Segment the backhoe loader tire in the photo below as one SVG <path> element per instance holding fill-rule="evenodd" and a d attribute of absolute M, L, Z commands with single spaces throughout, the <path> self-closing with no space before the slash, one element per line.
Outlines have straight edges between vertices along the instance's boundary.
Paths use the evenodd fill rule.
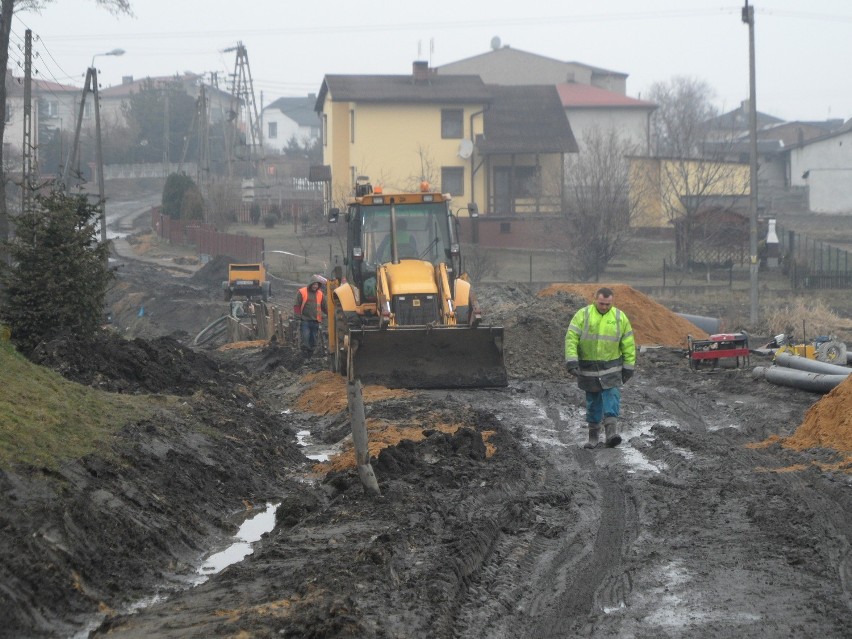
<path fill-rule="evenodd" d="M 837 364 L 846 366 L 846 345 L 842 342 L 832 340 L 824 342 L 817 347 L 815 357 L 816 360 L 826 363 Z"/>

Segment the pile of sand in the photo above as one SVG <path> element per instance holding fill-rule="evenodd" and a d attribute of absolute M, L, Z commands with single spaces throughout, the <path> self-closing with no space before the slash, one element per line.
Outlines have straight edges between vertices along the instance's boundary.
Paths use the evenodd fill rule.
<path fill-rule="evenodd" d="M 330 371 L 320 371 L 309 374 L 302 378 L 305 388 L 296 401 L 296 406 L 300 411 L 320 415 L 336 414 L 348 410 L 348 404 L 346 382 L 345 378 Z M 412 395 L 411 391 L 400 389 L 389 389 L 383 386 L 365 385 L 362 389 L 362 395 L 365 403 L 394 398 L 408 397 Z"/>
<path fill-rule="evenodd" d="M 839 465 L 846 467 L 848 472 L 852 472 L 852 375 L 817 402 L 808 410 L 802 423 L 791 437 L 785 438 L 782 442 L 783 447 L 795 450 L 802 450 L 810 448 L 827 448 L 846 454 L 845 461 Z"/>
<path fill-rule="evenodd" d="M 687 335 L 697 339 L 706 339 L 708 335 L 693 324 L 647 296 L 629 286 L 621 284 L 553 284 L 540 292 L 539 296 L 551 296 L 558 292 L 569 293 L 580 296 L 591 303 L 597 290 L 603 286 L 609 287 L 614 293 L 614 305 L 626 313 L 633 327 L 636 344 L 645 346 L 656 345 L 687 348 Z"/>

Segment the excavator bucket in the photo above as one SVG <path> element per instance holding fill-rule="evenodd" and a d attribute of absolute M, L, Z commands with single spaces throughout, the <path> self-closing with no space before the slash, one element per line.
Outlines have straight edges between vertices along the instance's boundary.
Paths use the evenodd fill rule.
<path fill-rule="evenodd" d="M 392 388 L 465 388 L 506 386 L 508 382 L 503 357 L 503 327 L 442 326 L 438 327 L 404 326 L 384 329 L 355 329 L 350 332 L 350 346 L 352 353 L 353 376 L 365 384 L 377 384 Z"/>

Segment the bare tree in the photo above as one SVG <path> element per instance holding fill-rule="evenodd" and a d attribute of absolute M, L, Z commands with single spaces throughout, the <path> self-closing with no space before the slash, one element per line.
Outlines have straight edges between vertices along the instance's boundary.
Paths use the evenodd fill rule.
<path fill-rule="evenodd" d="M 405 181 L 404 189 L 408 191 L 419 191 L 421 183 L 425 181 L 431 185 L 437 185 L 440 178 L 438 171 L 437 164 L 429 148 L 418 144 L 417 153 L 420 167 L 420 171 L 418 175 L 411 174 Z"/>
<path fill-rule="evenodd" d="M 500 267 L 500 262 L 497 258 L 494 252 L 487 249 L 478 244 L 465 244 L 463 247 L 464 262 L 462 268 L 468 275 L 473 282 L 477 284 L 483 281 L 487 277 L 491 277 L 495 278 L 499 277 Z"/>
<path fill-rule="evenodd" d="M 4 81 L 0 83 L 0 140 L 4 139 L 6 118 L 6 99 L 7 95 L 6 80 L 8 73 L 9 45 L 13 14 L 17 11 L 41 11 L 53 0 L 0 0 L 0 61 L 4 70 Z M 9 238 L 9 221 L 6 197 L 6 180 L 2 145 L 0 145 L 0 258 L 5 261 L 7 254 L 4 246 Z M 132 14 L 130 0 L 94 0 L 97 4 L 116 14 Z"/>
<path fill-rule="evenodd" d="M 648 97 L 659 106 L 652 116 L 652 134 L 656 160 L 651 171 L 646 163 L 645 177 L 650 178 L 657 193 L 657 200 L 668 222 L 683 221 L 685 242 L 683 259 L 690 259 L 694 219 L 699 210 L 711 205 L 718 209 L 730 208 L 748 193 L 747 166 L 730 160 L 734 140 L 733 132 L 711 127 L 711 123 L 718 122 L 718 111 L 713 105 L 714 91 L 705 81 L 687 77 L 676 77 L 668 82 L 654 83 Z"/>
<path fill-rule="evenodd" d="M 630 197 L 629 156 L 637 151 L 633 143 L 621 138 L 616 130 L 591 128 L 584 135 L 580 153 L 566 157 L 565 180 L 564 233 L 559 234 L 570 267 L 582 280 L 598 279 L 607 265 L 622 249 L 631 232 L 631 222 L 636 210 L 637 200 Z"/>

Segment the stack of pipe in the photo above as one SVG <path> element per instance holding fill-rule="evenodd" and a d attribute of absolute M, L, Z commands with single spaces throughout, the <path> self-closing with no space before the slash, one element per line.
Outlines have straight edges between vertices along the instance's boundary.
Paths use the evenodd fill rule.
<path fill-rule="evenodd" d="M 844 381 L 852 372 L 848 367 L 825 363 L 788 353 L 778 353 L 775 358 L 775 365 L 770 367 L 756 367 L 752 370 L 754 376 L 779 385 L 788 386 L 814 392 L 828 392 Z"/>

